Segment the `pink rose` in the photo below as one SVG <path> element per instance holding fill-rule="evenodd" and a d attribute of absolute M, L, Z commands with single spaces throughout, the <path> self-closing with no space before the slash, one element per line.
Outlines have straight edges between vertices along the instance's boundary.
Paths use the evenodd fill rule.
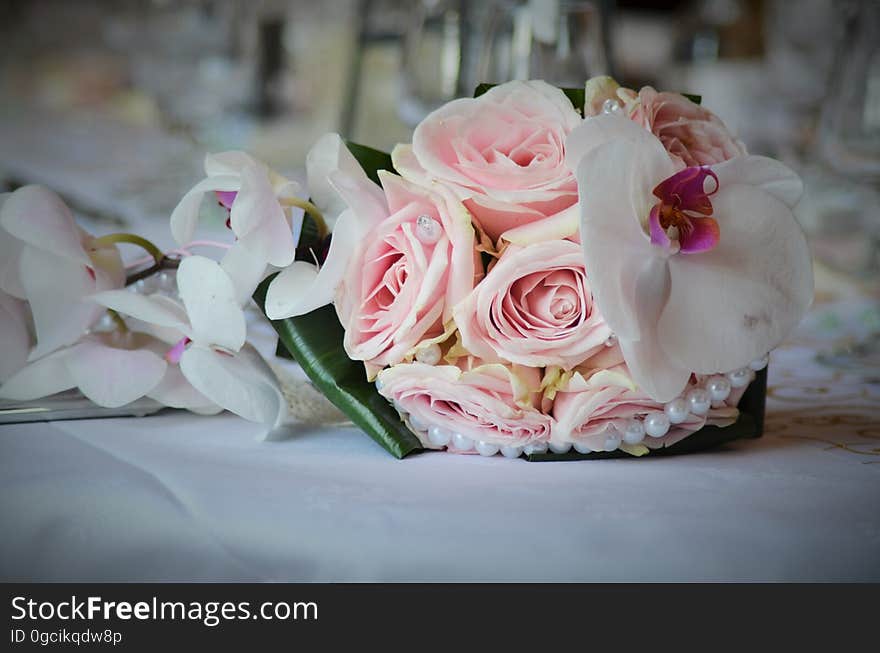
<path fill-rule="evenodd" d="M 677 93 L 659 92 L 649 86 L 641 89 L 638 94 L 630 90 L 621 90 L 617 92 L 623 99 L 630 118 L 643 126 L 659 138 L 668 152 L 689 166 L 712 165 L 747 153 L 743 143 L 733 137 L 724 124 L 715 114 Z"/>
<path fill-rule="evenodd" d="M 398 406 L 399 410 L 408 413 L 409 424 L 428 448 L 447 446 L 454 451 L 470 451 L 477 442 L 494 448 L 493 454 L 500 447 L 522 447 L 531 443 L 545 442 L 550 438 L 551 418 L 538 409 L 540 401 L 540 372 L 536 369 L 487 364 L 465 369 L 450 365 L 433 366 L 416 362 L 396 365 L 381 372 L 376 380 L 380 393 Z"/>
<path fill-rule="evenodd" d="M 572 442 L 579 451 L 613 451 L 621 446 L 641 444 L 654 448 L 670 445 L 699 429 L 706 423 L 706 417 L 689 413 L 682 423 L 670 424 L 664 410 L 664 404 L 656 402 L 635 387 L 624 364 L 605 370 L 594 370 L 590 373 L 575 373 L 555 396 L 552 412 L 555 419 L 552 438 L 554 442 Z M 625 438 L 628 426 L 634 419 L 642 425 L 642 437 Z M 649 420 L 659 429 L 647 434 Z M 666 430 L 661 433 L 663 424 Z"/>
<path fill-rule="evenodd" d="M 576 372 L 562 382 L 555 381 L 552 412 L 555 419 L 552 434 L 552 442 L 573 443 L 578 451 L 610 451 L 620 448 L 639 455 L 653 449 L 669 446 L 683 439 L 706 425 L 729 426 L 735 422 L 739 414 L 736 406 L 746 388 L 733 388 L 726 400 L 707 403 L 707 410 L 702 414 L 696 414 L 687 409 L 688 401 L 681 402 L 686 409 L 673 419 L 676 411 L 666 412 L 666 405 L 655 401 L 636 387 L 625 364 L 617 364 L 608 367 L 596 365 L 595 369 Z M 698 375 L 691 380 L 684 392 L 704 388 L 709 377 Z"/>
<path fill-rule="evenodd" d="M 477 272 L 482 273 L 474 243 L 474 233 L 467 213 L 456 199 L 439 186 L 434 192 L 409 183 L 395 175 L 383 174 L 382 180 L 388 211 L 388 216 L 377 221 L 356 246 L 337 294 L 336 309 L 345 330 L 344 347 L 350 358 L 365 361 L 371 378 L 379 368 L 402 361 L 420 341 L 440 337 L 451 318 L 452 307 L 466 296 L 473 287 Z"/>
<path fill-rule="evenodd" d="M 425 183 L 437 181 L 452 187 L 484 231 L 494 241 L 514 230 L 512 237 L 523 236 L 517 230 L 536 223 L 550 222 L 526 231 L 530 240 L 568 237 L 577 233 L 577 186 L 571 170 L 566 166 L 564 144 L 567 134 L 583 121 L 562 91 L 541 81 L 515 81 L 496 86 L 479 97 L 454 100 L 430 114 L 414 131 L 413 145 L 399 145 L 392 154 L 395 168 L 404 176 Z"/>
<path fill-rule="evenodd" d="M 580 246 L 568 240 L 553 240 L 523 247 L 509 246 L 484 279 L 453 312 L 460 332 L 463 347 L 471 353 L 487 361 L 504 361 L 536 367 L 555 365 L 570 369 L 604 349 L 611 332 L 595 304 L 585 272 L 583 254 Z"/>

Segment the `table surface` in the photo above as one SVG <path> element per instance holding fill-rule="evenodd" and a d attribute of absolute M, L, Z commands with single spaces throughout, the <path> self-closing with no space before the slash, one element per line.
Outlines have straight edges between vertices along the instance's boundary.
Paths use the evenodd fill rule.
<path fill-rule="evenodd" d="M 817 306 L 794 338 L 771 357 L 766 436 L 758 440 L 741 441 L 704 453 L 656 458 L 550 463 L 430 453 L 396 461 L 355 428 L 291 426 L 283 440 L 264 441 L 257 426 L 230 415 L 203 417 L 172 410 L 152 417 L 23 424 L 0 427 L 0 577 L 5 579 L 80 580 L 479 581 L 637 581 L 880 580 L 880 384 L 815 363 L 815 352 L 838 340 L 866 309 L 863 299 Z"/>
<path fill-rule="evenodd" d="M 0 580 L 596 581 L 779 580 L 880 580 L 880 382 L 816 364 L 815 353 L 870 329 L 871 303 L 840 282 L 832 292 L 819 291 L 817 304 L 794 337 L 771 356 L 766 436 L 697 454 L 670 457 L 555 463 L 430 453 L 396 461 L 355 428 L 290 426 L 281 440 L 264 441 L 260 427 L 228 414 L 206 418 L 172 410 L 152 417 L 0 425 Z M 97 170 L 51 155 L 64 140 L 53 133 L 25 149 L 28 156 L 0 157 L 0 166 L 17 178 L 50 182 L 84 207 L 119 216 L 163 245 L 170 245 L 165 222 L 145 219 L 167 209 L 167 186 L 153 205 L 140 191 L 150 170 L 173 170 L 176 180 L 199 158 L 174 142 L 154 155 L 171 163 L 142 170 L 113 164 L 113 156 L 88 157 L 123 172 L 107 194 L 107 170 Z M 79 138 L 69 152 L 90 152 L 84 142 L 96 142 L 114 150 L 114 138 L 93 139 L 89 121 L 80 121 L 64 133 Z M 119 138 L 129 144 L 136 135 L 126 132 Z"/>

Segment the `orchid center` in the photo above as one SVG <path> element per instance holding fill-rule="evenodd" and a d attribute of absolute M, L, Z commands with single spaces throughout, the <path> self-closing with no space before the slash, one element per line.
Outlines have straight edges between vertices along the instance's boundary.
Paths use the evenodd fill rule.
<path fill-rule="evenodd" d="M 658 184 L 653 190 L 653 195 L 660 200 L 652 209 L 649 218 L 651 242 L 672 254 L 679 253 L 686 254 L 704 252 L 712 249 L 719 243 L 720 231 L 717 221 L 711 217 L 714 210 L 709 197 L 718 190 L 719 184 L 717 176 L 709 167 L 688 167 Z"/>
<path fill-rule="evenodd" d="M 187 346 L 191 341 L 189 337 L 185 337 L 180 340 L 170 349 L 166 353 L 164 357 L 168 363 L 178 364 Z"/>

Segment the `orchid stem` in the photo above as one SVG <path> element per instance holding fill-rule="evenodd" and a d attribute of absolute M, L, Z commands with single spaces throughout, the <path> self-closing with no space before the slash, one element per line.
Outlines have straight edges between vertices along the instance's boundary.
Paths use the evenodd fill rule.
<path fill-rule="evenodd" d="M 318 231 L 319 239 L 322 240 L 328 235 L 329 231 L 325 220 L 320 210 L 311 202 L 297 198 L 286 198 L 281 200 L 284 205 L 289 206 L 295 206 L 302 209 L 312 217 L 316 224 Z"/>
<path fill-rule="evenodd" d="M 102 236 L 97 238 L 92 242 L 95 247 L 103 247 L 120 243 L 127 243 L 139 246 L 152 256 L 157 266 L 160 265 L 165 256 L 163 252 L 152 242 L 138 235 L 127 233 L 118 233 Z"/>

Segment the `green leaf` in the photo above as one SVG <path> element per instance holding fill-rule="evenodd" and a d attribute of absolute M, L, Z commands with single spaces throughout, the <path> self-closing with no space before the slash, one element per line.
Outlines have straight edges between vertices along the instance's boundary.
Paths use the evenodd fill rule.
<path fill-rule="evenodd" d="M 681 93 L 683 96 L 692 102 L 699 105 L 701 104 L 702 97 L 701 95 L 686 93 Z"/>
<path fill-rule="evenodd" d="M 331 304 L 299 317 L 271 321 L 279 336 L 279 340 L 301 366 L 312 382 L 327 398 L 359 427 L 390 453 L 399 459 L 423 449 L 420 442 L 401 420 L 397 412 L 366 378 L 362 363 L 349 359 L 342 346 L 344 331 Z M 255 290 L 254 299 L 263 310 L 268 285 L 273 277 L 269 277 Z"/>
<path fill-rule="evenodd" d="M 379 178 L 377 174 L 379 170 L 385 170 L 391 172 L 395 172 L 390 154 L 375 149 L 370 147 L 346 141 L 346 146 L 361 166 L 369 178 L 377 184 L 380 184 Z"/>
<path fill-rule="evenodd" d="M 585 100 L 585 88 L 561 88 L 562 92 L 566 95 L 576 109 L 577 109 L 583 113 L 583 111 Z M 475 88 L 473 97 L 478 97 L 497 85 L 492 83 L 481 83 Z"/>
<path fill-rule="evenodd" d="M 318 225 L 313 217 L 310 213 L 306 212 L 304 215 L 301 233 L 299 240 L 297 244 L 297 248 L 301 248 L 318 247 L 322 240 L 319 238 L 320 232 Z"/>

